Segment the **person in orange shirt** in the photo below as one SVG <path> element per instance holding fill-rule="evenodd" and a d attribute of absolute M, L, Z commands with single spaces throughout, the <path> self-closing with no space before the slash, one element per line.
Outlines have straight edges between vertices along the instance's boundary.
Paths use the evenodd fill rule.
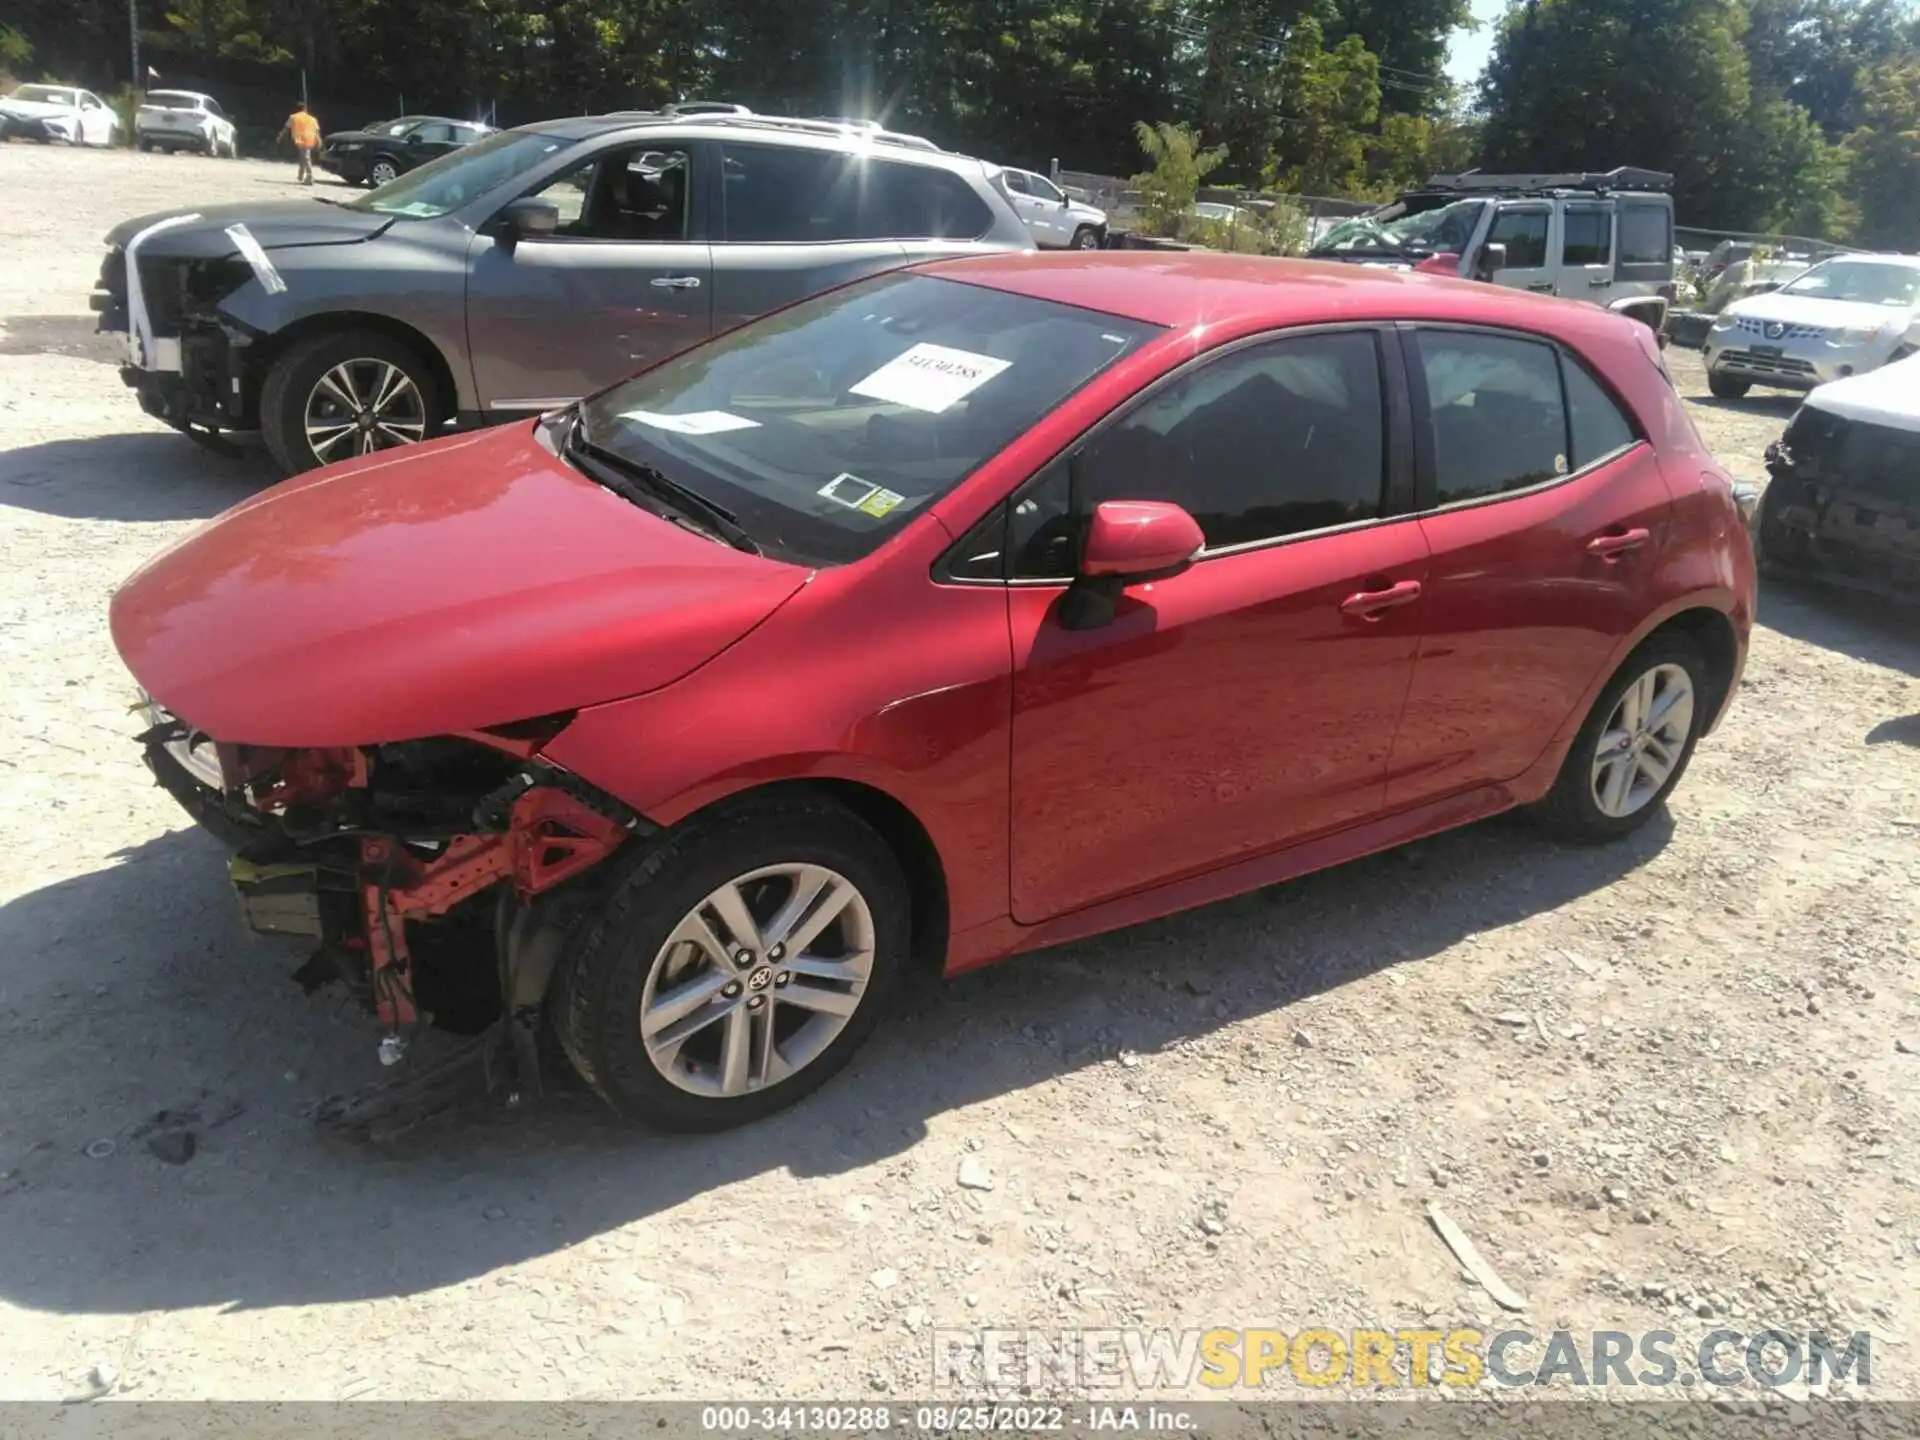
<path fill-rule="evenodd" d="M 321 141 L 320 125 L 303 100 L 288 118 L 280 134 L 291 137 L 298 156 L 298 183 L 309 185 L 313 184 L 312 158 Z"/>

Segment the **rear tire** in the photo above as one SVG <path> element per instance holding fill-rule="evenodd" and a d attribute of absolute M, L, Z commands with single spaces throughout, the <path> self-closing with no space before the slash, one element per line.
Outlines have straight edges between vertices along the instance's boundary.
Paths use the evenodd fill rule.
<path fill-rule="evenodd" d="M 377 331 L 343 330 L 316 335 L 295 344 L 273 362 L 261 391 L 258 422 L 266 445 L 287 476 L 361 454 L 358 435 L 346 434 L 329 446 L 330 431 L 315 437 L 309 435 L 309 406 L 322 379 L 342 366 L 357 367 L 350 374 L 370 380 L 380 375 L 377 366 L 390 366 L 402 373 L 418 403 L 408 400 L 390 414 L 390 426 L 376 435 L 376 450 L 398 447 L 397 435 L 412 435 L 417 423 L 419 440 L 434 437 L 446 415 L 434 366 L 411 346 Z M 316 419 L 343 419 L 348 407 L 338 404 Z M 406 399 L 402 388 L 395 400 Z"/>
<path fill-rule="evenodd" d="M 1633 652 L 1603 689 L 1568 752 L 1552 790 L 1532 810 L 1532 816 L 1561 837 L 1582 843 L 1616 839 L 1640 827 L 1658 811 L 1686 771 L 1701 730 L 1709 719 L 1715 694 L 1699 647 L 1682 633 L 1655 634 Z M 1659 737 L 1643 750 L 1622 742 L 1636 739 L 1631 715 L 1621 715 L 1629 691 L 1650 681 L 1650 706 L 1642 707 L 1657 718 L 1664 703 L 1686 706 L 1684 734 L 1674 735 L 1675 726 L 1652 726 L 1649 733 Z M 1613 800 L 1608 781 L 1625 765 L 1628 783 L 1613 804 L 1603 804 L 1603 796 Z M 1668 766 L 1658 784 L 1637 760 L 1642 755 L 1655 767 Z M 1623 758 L 1609 763 L 1602 758 L 1602 748 Z M 1687 688 L 1684 698 L 1676 701 L 1681 675 Z"/>
<path fill-rule="evenodd" d="M 1714 397 L 1729 400 L 1736 400 L 1744 398 L 1751 388 L 1752 382 L 1727 376 L 1719 372 L 1708 370 L 1708 384 L 1710 392 Z"/>
<path fill-rule="evenodd" d="M 840 1070 L 878 1025 L 910 952 L 912 896 L 890 847 L 865 822 L 832 801 L 807 797 L 728 804 L 664 834 L 632 857 L 597 915 L 584 926 L 554 980 L 547 1007 L 560 1045 L 587 1084 L 623 1117 L 658 1129 L 687 1132 L 717 1131 L 752 1121 L 797 1102 Z M 802 868 L 826 873 L 853 892 L 844 909 L 817 935 L 794 946 L 811 969 L 790 972 L 791 983 L 759 973 L 795 961 L 772 944 L 779 909 L 796 896 L 781 880 L 751 882 L 757 872 Z M 745 878 L 740 894 L 763 896 L 748 907 L 765 950 L 741 949 L 751 958 L 735 970 L 721 971 L 698 942 L 673 938 L 698 915 L 707 935 L 715 935 L 710 900 Z M 864 948 L 869 958 L 863 980 L 831 980 L 853 985 L 851 1014 L 815 1011 L 822 991 L 805 981 L 844 966 Z M 754 1050 L 730 1082 L 727 1044 L 737 1024 Z M 711 989 L 734 973 L 746 978 L 686 1008 L 672 997 L 677 990 Z M 778 1049 L 763 1049 L 757 1025 L 773 1025 Z M 730 953 L 739 940 L 729 932 L 720 947 Z M 760 998 L 757 1021 L 742 1007 Z"/>

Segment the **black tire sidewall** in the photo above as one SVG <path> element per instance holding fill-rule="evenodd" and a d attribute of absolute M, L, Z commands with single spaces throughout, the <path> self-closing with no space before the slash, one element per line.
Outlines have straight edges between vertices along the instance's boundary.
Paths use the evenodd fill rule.
<path fill-rule="evenodd" d="M 911 940 L 911 896 L 903 874 L 886 844 L 868 825 L 835 803 L 744 805 L 691 821 L 634 858 L 597 917 L 586 927 L 554 987 L 555 1030 L 582 1077 L 622 1116 L 664 1131 L 713 1131 L 747 1123 L 799 1101 L 840 1070 L 879 1024 L 908 962 Z M 815 863 L 834 869 L 860 890 L 872 913 L 875 930 L 874 958 L 861 1006 L 824 1053 L 795 1075 L 765 1090 L 729 1099 L 705 1098 L 682 1090 L 661 1074 L 647 1055 L 638 1030 L 640 999 L 655 957 L 674 925 L 720 885 L 754 868 L 785 863 Z"/>
<path fill-rule="evenodd" d="M 366 330 L 344 330 L 315 336 L 295 344 L 273 362 L 261 391 L 259 423 L 266 445 L 287 474 L 298 474 L 330 462 L 316 457 L 307 439 L 304 420 L 307 397 L 322 375 L 343 361 L 360 358 L 379 359 L 402 367 L 420 392 L 427 421 L 426 439 L 431 439 L 445 412 L 432 365 L 413 348 L 390 336 Z M 351 458 L 345 453 L 335 459 Z"/>
<path fill-rule="evenodd" d="M 1622 664 L 1600 694 L 1570 748 L 1554 790 L 1547 802 L 1557 828 L 1574 839 L 1607 840 L 1634 831 L 1659 812 L 1686 772 L 1715 700 L 1701 649 L 1683 634 L 1664 634 L 1651 637 Z M 1627 816 L 1610 816 L 1601 811 L 1592 794 L 1591 773 L 1599 738 L 1625 690 L 1650 670 L 1668 663 L 1685 669 L 1694 693 L 1694 720 L 1678 761 L 1655 797 Z"/>
<path fill-rule="evenodd" d="M 1751 389 L 1751 382 L 1730 378 L 1709 370 L 1708 379 L 1710 393 L 1717 398 L 1735 400 L 1744 398 Z"/>

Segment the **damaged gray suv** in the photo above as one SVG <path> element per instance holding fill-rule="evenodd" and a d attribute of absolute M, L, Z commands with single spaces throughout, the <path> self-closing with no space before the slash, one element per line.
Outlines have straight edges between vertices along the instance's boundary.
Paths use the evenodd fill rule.
<path fill-rule="evenodd" d="M 95 302 L 102 330 L 126 333 L 125 379 L 149 414 L 212 444 L 222 432 L 258 430 L 286 473 L 427 438 L 451 422 L 484 423 L 553 409 L 758 315 L 866 274 L 929 258 L 1034 248 L 1029 233 L 977 161 L 845 125 L 754 116 L 626 115 L 556 121 L 498 133 L 350 201 L 315 195 L 291 202 L 214 206 L 129 220 L 111 231 Z"/>

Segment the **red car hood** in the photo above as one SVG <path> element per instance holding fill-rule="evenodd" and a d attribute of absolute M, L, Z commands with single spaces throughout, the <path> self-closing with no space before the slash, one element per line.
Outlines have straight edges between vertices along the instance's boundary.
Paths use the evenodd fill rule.
<path fill-rule="evenodd" d="M 113 597 L 110 622 L 116 645 L 137 680 L 158 703 L 218 740 L 264 746 L 335 746 L 397 741 L 500 724 L 636 694 L 680 679 L 742 636 L 796 592 L 812 572 L 722 546 L 661 519 L 590 481 L 547 452 L 524 424 L 340 464 L 274 487 L 239 505 L 145 565 Z"/>

